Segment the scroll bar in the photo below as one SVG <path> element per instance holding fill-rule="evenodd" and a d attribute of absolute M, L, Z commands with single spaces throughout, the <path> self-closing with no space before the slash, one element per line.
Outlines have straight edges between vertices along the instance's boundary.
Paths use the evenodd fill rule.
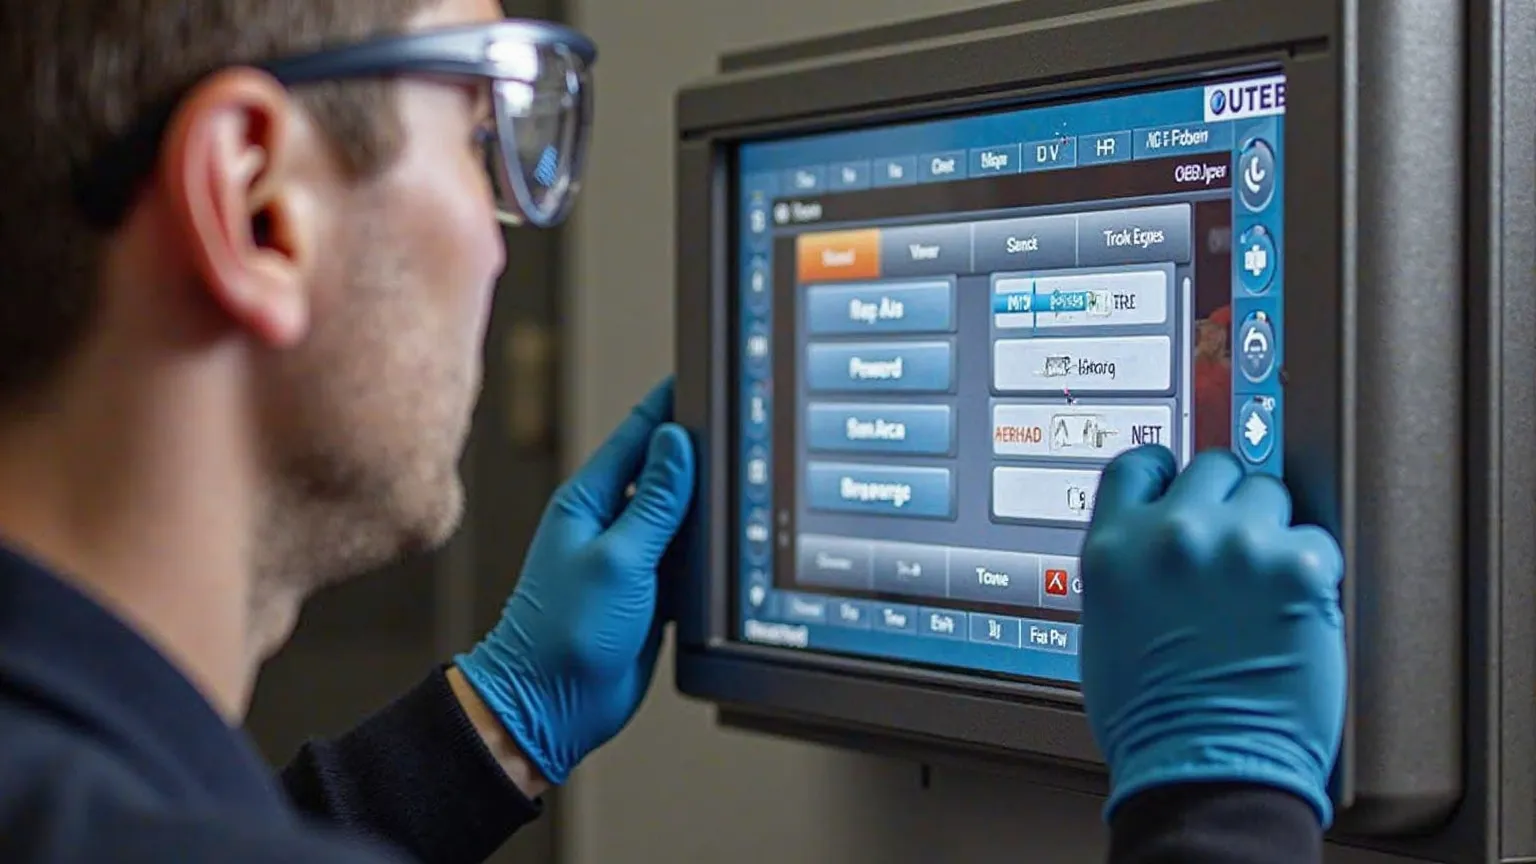
<path fill-rule="evenodd" d="M 1195 397 L 1193 390 L 1192 371 L 1194 359 L 1193 323 L 1194 315 L 1192 278 L 1186 274 L 1181 283 L 1181 301 L 1179 305 L 1183 332 L 1181 350 L 1181 397 L 1179 401 L 1181 414 L 1180 453 L 1181 465 L 1188 465 L 1193 456 L 1193 440 L 1192 419 Z M 1230 417 L 1226 420 L 1230 425 Z"/>

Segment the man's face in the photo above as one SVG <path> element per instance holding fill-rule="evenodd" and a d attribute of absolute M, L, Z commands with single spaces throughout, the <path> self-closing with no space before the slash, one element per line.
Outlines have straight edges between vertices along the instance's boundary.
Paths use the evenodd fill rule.
<path fill-rule="evenodd" d="M 494 286 L 504 266 L 505 251 L 489 178 L 474 133 L 486 120 L 483 88 L 462 82 L 403 79 L 397 103 L 405 138 L 399 158 L 382 173 L 321 204 L 338 209 L 324 220 L 333 227 L 311 294 L 310 331 L 300 344 L 280 355 L 262 378 L 261 396 L 278 480 L 269 521 L 277 567 L 312 569 L 317 572 L 272 574 L 284 579 L 325 582 L 351 575 L 408 552 L 440 545 L 452 533 L 461 515 L 464 494 L 457 468 L 480 385 L 482 348 Z M 492 0 L 446 0 L 413 23 L 420 29 L 500 19 L 500 11 Z"/>

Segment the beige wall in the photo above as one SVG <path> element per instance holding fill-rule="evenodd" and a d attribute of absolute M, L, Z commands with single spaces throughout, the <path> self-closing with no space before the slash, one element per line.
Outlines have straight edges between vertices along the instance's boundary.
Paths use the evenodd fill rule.
<path fill-rule="evenodd" d="M 929 792 L 919 791 L 918 767 L 714 730 L 707 709 L 676 697 L 666 669 L 641 715 L 623 736 L 583 768 L 568 791 L 563 829 L 568 864 L 814 864 L 864 860 L 884 864 L 1003 864 L 1088 864 L 1101 858 L 1104 846 L 1095 802 L 1061 793 L 1027 789 L 1004 780 L 939 771 Z M 720 51 L 984 5 L 963 0 L 576 0 L 576 20 L 602 47 L 597 74 L 598 133 L 576 224 L 571 266 L 568 427 L 574 430 L 574 456 L 590 451 L 652 381 L 669 372 L 672 360 L 673 189 L 672 98 L 680 84 L 707 75 Z M 1332 864 L 1380 864 L 1388 858 L 1340 854 Z"/>

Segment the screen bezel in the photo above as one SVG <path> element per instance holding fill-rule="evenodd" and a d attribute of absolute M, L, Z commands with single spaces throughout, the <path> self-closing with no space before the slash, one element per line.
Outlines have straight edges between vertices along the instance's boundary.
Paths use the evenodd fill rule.
<path fill-rule="evenodd" d="M 875 31 L 780 56 L 781 66 L 740 66 L 680 95 L 678 105 L 678 412 L 701 451 L 696 515 L 679 541 L 678 689 L 808 738 L 831 733 L 847 747 L 872 739 L 904 741 L 914 753 L 982 752 L 990 759 L 1101 764 L 1075 694 L 1024 692 L 968 675 L 891 676 L 864 663 L 724 642 L 720 574 L 734 572 L 729 543 L 730 416 L 723 397 L 736 385 L 727 377 L 734 324 L 724 313 L 734 252 L 725 241 L 730 171 L 725 158 L 733 141 L 824 131 L 995 106 L 1258 67 L 1279 67 L 1289 79 L 1286 124 L 1287 320 L 1311 323 L 1287 332 L 1286 393 L 1287 422 L 1284 465 L 1299 519 L 1330 529 L 1344 547 L 1347 577 L 1342 588 L 1352 688 L 1335 797 L 1346 808 L 1363 792 L 1362 825 L 1415 821 L 1446 811 L 1461 791 L 1464 526 L 1437 514 L 1461 511 L 1463 466 L 1444 449 L 1460 447 L 1462 323 L 1460 258 L 1387 242 L 1395 255 L 1376 254 L 1361 241 L 1428 225 L 1462 249 L 1460 127 L 1416 122 L 1423 115 L 1458 116 L 1459 57 L 1438 34 L 1457 32 L 1454 11 L 1423 4 L 1418 18 L 1312 0 L 1281 7 L 1258 0 L 1207 0 L 1181 5 L 1131 5 L 1083 16 L 1016 5 L 977 31 L 938 19 L 934 39 L 903 42 Z M 1371 616 L 1360 617 L 1356 597 L 1363 590 L 1374 599 Z M 1435 764 L 1399 758 L 1412 751 L 1434 752 Z M 1397 590 L 1426 567 L 1439 577 Z M 1414 507 L 1415 497 L 1433 496 L 1436 508 Z M 1453 346 L 1445 352 L 1414 351 L 1425 344 Z M 1413 315 L 1415 307 L 1442 310 L 1441 316 Z M 1410 479 L 1400 468 L 1410 458 L 1418 468 Z M 1360 444 L 1362 419 L 1374 424 Z M 1362 696 L 1372 712 L 1355 715 Z M 1411 172 L 1406 184 L 1388 171 Z"/>
<path fill-rule="evenodd" d="M 905 684 L 943 688 L 955 692 L 983 692 L 1005 698 L 1074 707 L 1081 706 L 1081 690 L 1075 683 L 1013 678 L 958 668 L 904 663 L 883 657 L 840 654 L 757 644 L 740 640 L 738 607 L 734 604 L 739 573 L 735 565 L 741 560 L 739 531 L 727 529 L 723 538 L 731 567 L 716 573 L 711 586 L 712 625 L 707 638 L 715 650 L 785 665 L 820 669 Z M 1106 81 L 1002 98 L 971 105 L 938 105 L 887 115 L 890 119 L 862 119 L 856 124 L 810 126 L 791 124 L 764 135 L 724 138 L 717 141 L 717 170 L 724 175 L 714 181 L 725 186 L 719 193 L 724 201 L 735 202 L 739 197 L 736 151 L 743 144 L 849 128 L 874 128 L 894 123 L 931 121 L 995 111 L 1011 111 L 1128 96 L 1283 72 L 1283 62 L 1255 60 L 1140 76 L 1128 82 Z M 719 358 L 731 383 L 741 380 L 742 364 L 737 326 L 741 310 L 735 275 L 739 271 L 738 208 L 728 205 L 718 226 L 715 244 L 726 251 L 725 306 L 729 349 Z M 730 430 L 722 446 L 732 453 L 740 449 L 741 394 L 737 386 L 729 386 L 726 409 Z M 737 526 L 742 518 L 739 472 L 727 471 L 722 479 L 730 504 L 728 526 Z M 783 403 L 784 386 L 776 381 L 774 389 L 774 440 L 784 436 L 793 413 Z M 774 486 L 794 480 L 780 459 L 774 467 Z M 1289 359 L 1295 343 L 1287 341 L 1286 354 Z M 1305 295 L 1304 302 L 1317 303 L 1320 298 Z M 1283 302 L 1291 303 L 1288 289 Z M 776 355 L 785 347 L 775 344 Z"/>

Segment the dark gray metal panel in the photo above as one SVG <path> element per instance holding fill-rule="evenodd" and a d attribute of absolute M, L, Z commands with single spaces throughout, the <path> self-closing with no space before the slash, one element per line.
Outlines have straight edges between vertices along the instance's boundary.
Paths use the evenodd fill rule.
<path fill-rule="evenodd" d="M 1345 170 L 1343 301 L 1346 305 L 1343 408 L 1342 535 L 1353 585 L 1352 684 L 1354 731 L 1350 756 L 1353 805 L 1341 823 L 1352 830 L 1383 834 L 1422 827 L 1444 817 L 1461 795 L 1464 569 L 1462 512 L 1463 308 L 1464 25 L 1462 8 L 1441 0 L 1397 0 L 1391 3 L 1360 2 L 1347 31 L 1357 81 L 1345 90 L 1346 151 L 1357 158 Z M 1298 185 L 1291 200 L 1308 194 Z"/>
<path fill-rule="evenodd" d="M 1022 3 L 1008 2 L 958 13 L 920 18 L 888 25 L 794 42 L 760 46 L 724 55 L 719 62 L 720 72 L 734 72 L 824 57 L 831 55 L 866 50 L 1003 27 L 1029 21 L 1084 14 L 1111 7 L 1129 4 L 1135 0 L 1032 0 L 1026 9 Z"/>
<path fill-rule="evenodd" d="M 1481 276 L 1499 302 L 1489 304 L 1488 341 L 1503 352 L 1497 375 L 1490 375 L 1483 386 L 1495 388 L 1499 462 L 1486 476 L 1499 478 L 1498 517 L 1485 524 L 1497 532 L 1499 590 L 1490 617 L 1500 635 L 1496 685 L 1501 687 L 1497 700 L 1488 702 L 1498 743 L 1484 751 L 1497 760 L 1500 855 L 1507 860 L 1536 858 L 1536 534 L 1531 525 L 1536 516 L 1536 399 L 1536 5 L 1527 0 L 1486 0 L 1487 51 L 1472 53 L 1489 61 L 1488 134 L 1482 142 L 1488 157 L 1489 183 L 1483 229 L 1487 232 L 1486 272 L 1472 276 L 1475 285 Z"/>
<path fill-rule="evenodd" d="M 1278 48 L 1304 46 L 1326 40 L 1336 13 L 1336 0 L 1295 0 L 1284 5 L 1267 0 L 1193 0 L 1128 4 L 1098 13 L 1033 19 L 1033 2 L 1015 4 L 1026 22 L 997 29 L 723 75 L 678 94 L 678 126 L 684 136 L 720 129 L 842 112 L 837 122 L 846 122 L 880 109 L 906 109 L 942 94 L 950 98 L 1016 92 L 1024 82 L 1041 87 L 1094 77 L 1107 84 L 1114 76 L 1167 67 L 1176 57 L 1185 62 L 1210 62 Z"/>

